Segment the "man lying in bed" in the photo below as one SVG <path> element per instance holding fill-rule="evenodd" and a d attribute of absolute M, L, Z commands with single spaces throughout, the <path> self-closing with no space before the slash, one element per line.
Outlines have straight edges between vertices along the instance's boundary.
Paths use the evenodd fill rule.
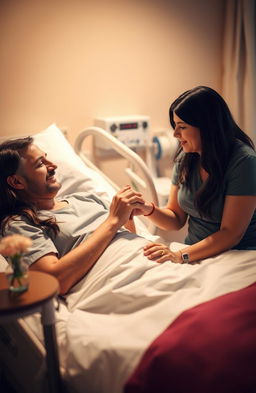
<path fill-rule="evenodd" d="M 43 271 L 54 275 L 58 278 L 60 285 L 60 293 L 64 294 L 88 272 L 118 233 L 128 234 L 124 226 L 130 231 L 134 229 L 133 222 L 130 218 L 133 210 L 143 200 L 140 193 L 134 191 L 130 186 L 126 186 L 115 195 L 109 208 L 95 195 L 80 193 L 68 196 L 64 199 L 57 199 L 56 196 L 61 186 L 55 178 L 56 165 L 47 159 L 47 154 L 34 145 L 31 137 L 7 141 L 0 145 L 0 179 L 1 187 L 0 208 L 1 236 L 17 233 L 29 237 L 33 240 L 33 245 L 26 256 L 27 263 L 31 264 L 30 269 Z"/>

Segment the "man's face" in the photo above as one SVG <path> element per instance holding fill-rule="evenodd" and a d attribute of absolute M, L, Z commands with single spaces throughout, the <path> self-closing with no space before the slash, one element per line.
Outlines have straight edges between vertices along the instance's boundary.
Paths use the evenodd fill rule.
<path fill-rule="evenodd" d="M 45 153 L 39 148 L 35 145 L 31 144 L 21 155 L 21 163 L 16 174 L 19 179 L 22 186 L 20 190 L 29 201 L 35 202 L 39 199 L 46 198 L 54 198 L 61 186 L 57 181 L 55 177 L 55 171 L 57 167 L 55 164 L 48 160 Z"/>

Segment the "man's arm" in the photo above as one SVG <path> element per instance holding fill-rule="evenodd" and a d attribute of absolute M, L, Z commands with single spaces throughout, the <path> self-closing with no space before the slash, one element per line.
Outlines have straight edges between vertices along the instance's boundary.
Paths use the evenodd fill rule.
<path fill-rule="evenodd" d="M 129 219 L 133 210 L 137 203 L 142 203 L 141 194 L 134 191 L 129 187 L 125 187 L 119 192 L 114 197 L 110 206 L 109 214 L 107 218 L 94 232 L 89 238 L 75 248 L 59 259 L 54 253 L 49 253 L 40 258 L 31 265 L 30 269 L 43 271 L 54 275 L 59 280 L 60 286 L 60 293 L 64 294 L 90 270 L 109 244 L 117 232 Z"/>
<path fill-rule="evenodd" d="M 114 237 L 120 226 L 117 220 L 108 219 L 104 222 L 103 222 L 91 236 L 77 247 L 58 259 L 58 257 L 53 253 L 48 254 L 40 258 L 34 263 L 31 265 L 30 269 L 41 271 L 54 275 L 59 280 L 60 286 L 60 294 L 64 294 L 88 272 L 95 263 Z"/>

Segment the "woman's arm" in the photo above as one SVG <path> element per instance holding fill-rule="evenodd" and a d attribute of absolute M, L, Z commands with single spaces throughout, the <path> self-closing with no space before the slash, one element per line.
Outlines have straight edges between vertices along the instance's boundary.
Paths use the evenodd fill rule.
<path fill-rule="evenodd" d="M 203 240 L 191 246 L 187 247 L 182 251 L 188 253 L 191 261 L 195 261 L 215 255 L 232 248 L 239 243 L 248 227 L 256 207 L 256 196 L 233 196 L 229 195 L 226 196 L 220 230 L 214 233 Z"/>
<path fill-rule="evenodd" d="M 30 269 L 42 271 L 55 275 L 59 281 L 60 285 L 60 293 L 64 294 L 89 271 L 109 244 L 119 229 L 129 220 L 135 203 L 142 203 L 141 195 L 130 188 L 125 187 L 124 189 L 117 193 L 114 197 L 110 206 L 109 214 L 107 218 L 94 232 L 88 239 L 59 259 L 53 252 L 40 258 L 31 265 Z"/>
<path fill-rule="evenodd" d="M 140 208 L 136 208 L 133 213 L 135 215 L 146 215 L 148 219 L 149 219 L 159 228 L 165 230 L 178 230 L 182 228 L 185 224 L 187 219 L 187 215 L 181 208 L 178 203 L 178 186 L 172 185 L 171 187 L 167 205 L 163 209 L 156 206 L 152 214 L 150 214 L 153 208 L 152 204 L 146 201 Z"/>
<path fill-rule="evenodd" d="M 194 245 L 188 246 L 182 249 L 182 253 L 188 253 L 190 261 L 195 261 L 216 255 L 233 247 L 241 240 L 250 222 L 256 207 L 256 196 L 233 196 L 230 195 L 226 196 L 223 213 L 220 230 L 207 237 Z M 152 244 L 145 247 L 145 255 L 149 257 L 149 259 L 155 259 L 160 263 L 169 260 L 178 263 L 182 263 L 181 252 L 171 252 L 168 247 L 160 244 Z M 163 250 L 165 255 L 161 255 Z"/>

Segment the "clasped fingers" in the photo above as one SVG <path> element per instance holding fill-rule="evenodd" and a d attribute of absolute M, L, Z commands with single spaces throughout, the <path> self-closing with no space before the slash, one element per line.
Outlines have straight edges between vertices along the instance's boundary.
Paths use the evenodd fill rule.
<path fill-rule="evenodd" d="M 112 202 L 110 208 L 110 214 L 116 216 L 120 218 L 122 217 L 123 220 L 127 219 L 127 220 L 131 217 L 132 213 L 132 210 L 141 204 L 145 203 L 144 202 L 143 198 L 141 193 L 134 190 L 129 186 L 125 186 L 113 197 Z"/>
<path fill-rule="evenodd" d="M 117 192 L 117 193 L 114 198 L 116 202 L 117 203 L 121 203 L 126 204 L 133 205 L 137 203 L 140 204 L 144 203 L 144 200 L 141 193 L 137 191 L 133 190 L 131 186 L 127 185 Z"/>

